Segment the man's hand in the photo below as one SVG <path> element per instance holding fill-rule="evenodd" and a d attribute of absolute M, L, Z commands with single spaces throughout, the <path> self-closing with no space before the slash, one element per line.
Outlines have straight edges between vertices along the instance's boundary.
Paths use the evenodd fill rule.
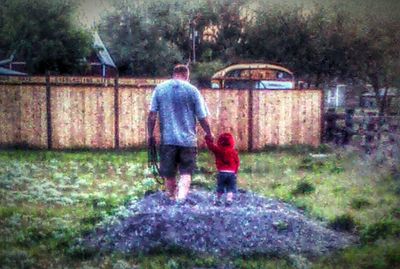
<path fill-rule="evenodd" d="M 205 132 L 206 133 L 206 137 L 211 138 L 209 139 L 213 140 L 213 135 L 212 137 L 211 129 L 208 122 L 207 118 L 205 118 L 200 120 L 199 121 L 199 122 L 201 126 Z"/>
<path fill-rule="evenodd" d="M 214 138 L 213 140 L 213 137 L 211 133 L 210 134 L 206 134 L 205 136 L 205 140 L 213 142 Z"/>

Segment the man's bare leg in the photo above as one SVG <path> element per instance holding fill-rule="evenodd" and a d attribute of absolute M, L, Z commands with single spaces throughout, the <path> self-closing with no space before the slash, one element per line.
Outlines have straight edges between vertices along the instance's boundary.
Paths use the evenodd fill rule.
<path fill-rule="evenodd" d="M 228 192 L 227 195 L 227 200 L 228 202 L 232 202 L 233 200 L 233 192 Z"/>
<path fill-rule="evenodd" d="M 189 192 L 190 187 L 191 183 L 191 175 L 189 174 L 182 174 L 181 176 L 180 174 L 180 179 L 178 184 L 177 201 L 182 202 L 185 200 Z"/>
<path fill-rule="evenodd" d="M 176 194 L 176 186 L 177 188 L 176 180 L 173 176 L 172 178 L 166 178 L 165 182 L 165 186 L 168 197 L 172 200 L 175 200 Z"/>

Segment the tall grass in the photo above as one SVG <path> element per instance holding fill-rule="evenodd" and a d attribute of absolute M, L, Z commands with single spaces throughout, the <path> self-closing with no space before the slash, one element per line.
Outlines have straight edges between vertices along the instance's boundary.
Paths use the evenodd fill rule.
<path fill-rule="evenodd" d="M 160 189 L 147 166 L 147 153 L 142 151 L 128 152 L 60 152 L 9 150 L 0 152 L 0 258 L 3 268 L 131 268 L 135 266 L 142 268 L 190 268 L 194 267 L 215 268 L 223 264 L 236 268 L 295 268 L 302 258 L 239 257 L 235 260 L 224 260 L 191 254 L 165 253 L 161 250 L 156 254 L 125 256 L 117 253 L 102 255 L 80 248 L 77 240 L 93 230 L 101 222 L 106 221 L 117 214 L 125 214 L 124 205 L 133 200 L 140 199 L 146 191 Z M 262 195 L 290 203 L 300 208 L 311 218 L 318 219 L 334 228 L 351 232 L 360 237 L 360 244 L 333 255 L 312 260 L 308 266 L 318 268 L 394 268 L 399 265 L 400 205 L 400 180 L 392 176 L 384 166 L 375 166 L 373 162 L 358 154 L 341 150 L 330 151 L 325 148 L 315 151 L 309 148 L 270 148 L 258 153 L 240 153 L 241 165 L 238 178 L 239 188 L 250 190 Z M 212 191 L 215 187 L 215 168 L 213 158 L 208 152 L 199 152 L 198 167 L 193 179 L 193 186 L 201 186 Z M 328 155 L 311 155 L 323 151 Z"/>

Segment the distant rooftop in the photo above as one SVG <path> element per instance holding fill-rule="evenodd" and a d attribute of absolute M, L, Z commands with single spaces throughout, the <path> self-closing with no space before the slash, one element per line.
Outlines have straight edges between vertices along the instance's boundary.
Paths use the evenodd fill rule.
<path fill-rule="evenodd" d="M 102 64 L 104 64 L 112 67 L 117 68 L 109 53 L 99 35 L 97 32 L 94 32 L 94 48 L 96 49 L 96 53 Z"/>
<path fill-rule="evenodd" d="M 8 69 L 6 68 L 0 67 L 0 75 L 7 75 L 7 76 L 11 75 L 20 76 L 24 76 L 28 74 L 21 72 L 20 72 L 13 70 Z"/>

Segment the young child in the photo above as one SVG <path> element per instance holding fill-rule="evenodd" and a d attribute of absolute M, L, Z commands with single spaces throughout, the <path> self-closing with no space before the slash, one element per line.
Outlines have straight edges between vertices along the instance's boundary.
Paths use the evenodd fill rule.
<path fill-rule="evenodd" d="M 218 171 L 217 180 L 217 198 L 214 205 L 221 205 L 221 197 L 226 189 L 227 195 L 226 202 L 226 206 L 231 206 L 233 199 L 233 193 L 236 192 L 236 188 L 237 174 L 240 162 L 239 158 L 238 153 L 234 148 L 235 142 L 233 136 L 229 133 L 222 133 L 218 138 L 217 145 L 215 145 L 210 137 L 206 136 L 205 138 L 208 148 L 213 152 L 215 156 L 215 160 Z"/>

